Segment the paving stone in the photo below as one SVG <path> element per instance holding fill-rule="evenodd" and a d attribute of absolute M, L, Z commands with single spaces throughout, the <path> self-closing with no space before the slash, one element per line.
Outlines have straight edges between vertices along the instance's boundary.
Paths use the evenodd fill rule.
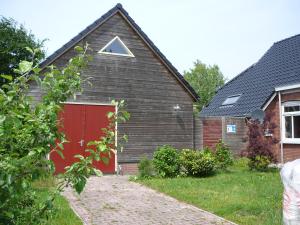
<path fill-rule="evenodd" d="M 128 180 L 128 176 L 115 176 L 111 175 L 100 177 L 91 177 L 88 181 L 85 190 L 79 195 L 75 193 L 69 188 L 64 191 L 64 195 L 69 201 L 71 206 L 75 212 L 82 220 L 87 225 L 98 225 L 102 224 L 109 225 L 135 225 L 133 224 L 150 225 L 233 225 L 233 223 L 210 213 L 188 204 L 182 202 L 146 187 Z"/>

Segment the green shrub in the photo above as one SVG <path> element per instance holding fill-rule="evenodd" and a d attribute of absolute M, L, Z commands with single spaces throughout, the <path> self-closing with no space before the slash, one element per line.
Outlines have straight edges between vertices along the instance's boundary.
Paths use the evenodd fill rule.
<path fill-rule="evenodd" d="M 234 161 L 234 166 L 237 167 L 245 169 L 246 167 L 248 170 L 249 166 L 248 168 L 249 162 L 250 160 L 246 157 L 243 157 L 239 158 L 235 160 Z"/>
<path fill-rule="evenodd" d="M 155 171 L 153 165 L 152 160 L 150 160 L 146 157 L 143 157 L 140 161 L 138 165 L 139 175 L 140 178 L 149 178 L 154 176 L 155 175 Z"/>
<path fill-rule="evenodd" d="M 270 160 L 267 156 L 256 156 L 255 159 L 253 159 L 249 160 L 248 165 L 251 170 L 255 170 L 259 171 L 264 172 L 268 170 L 268 167 L 271 162 L 271 158 Z"/>
<path fill-rule="evenodd" d="M 187 175 L 190 176 L 195 176 L 199 177 L 206 176 L 213 174 L 215 171 L 216 165 L 215 161 L 214 156 L 209 149 L 206 149 L 202 151 L 198 151 L 189 149 L 183 149 L 181 152 L 180 156 L 180 160 L 182 168 Z"/>
<path fill-rule="evenodd" d="M 165 146 L 158 147 L 154 153 L 153 160 L 153 164 L 159 176 L 164 177 L 174 177 L 178 175 L 179 175 L 180 169 L 179 154 L 176 149 L 168 145 L 163 145 Z"/>
<path fill-rule="evenodd" d="M 227 145 L 226 146 L 222 140 L 221 140 L 217 143 L 215 153 L 216 165 L 217 163 L 217 169 L 222 170 L 226 170 L 229 166 L 233 165 L 233 157 L 231 152 Z"/>

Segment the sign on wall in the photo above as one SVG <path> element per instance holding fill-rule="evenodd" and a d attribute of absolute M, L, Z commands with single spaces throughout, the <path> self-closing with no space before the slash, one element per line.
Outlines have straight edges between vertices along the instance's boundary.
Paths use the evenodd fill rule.
<path fill-rule="evenodd" d="M 227 125 L 227 133 L 236 133 L 236 125 Z"/>

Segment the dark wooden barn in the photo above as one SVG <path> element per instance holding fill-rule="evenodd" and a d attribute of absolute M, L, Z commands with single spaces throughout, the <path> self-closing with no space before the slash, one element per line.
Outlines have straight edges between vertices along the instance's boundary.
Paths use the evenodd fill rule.
<path fill-rule="evenodd" d="M 90 77 L 91 86 L 85 84 L 83 93 L 77 96 L 76 100 L 71 99 L 67 102 L 69 113 L 65 113 L 66 118 L 78 131 L 83 129 L 73 124 L 81 121 L 80 116 L 82 112 L 89 115 L 89 123 L 97 123 L 96 117 L 101 117 L 105 121 L 105 113 L 112 99 L 118 100 L 123 99 L 127 102 L 127 110 L 132 114 L 129 122 L 118 125 L 118 135 L 122 136 L 125 132 L 129 139 L 122 153 L 117 153 L 114 166 L 106 172 L 115 172 L 119 163 L 123 171 L 128 173 L 136 171 L 138 161 L 143 155 L 151 157 L 157 146 L 168 144 L 180 149 L 196 147 L 193 111 L 193 105 L 198 96 L 181 75 L 159 50 L 128 14 L 121 5 L 117 5 L 46 59 L 41 66 L 53 65 L 62 66 L 74 55 L 74 46 L 85 43 L 89 43 L 93 59 L 85 70 L 83 76 Z M 84 138 L 91 135 L 92 130 L 87 130 L 85 135 L 73 134 L 72 148 L 76 149 L 83 145 Z M 41 93 L 38 88 L 32 86 L 30 94 L 38 99 Z"/>

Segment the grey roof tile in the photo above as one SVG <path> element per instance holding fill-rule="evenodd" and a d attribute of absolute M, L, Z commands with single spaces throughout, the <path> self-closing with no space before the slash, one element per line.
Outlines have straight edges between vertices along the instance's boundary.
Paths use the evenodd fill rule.
<path fill-rule="evenodd" d="M 300 83 L 300 34 L 275 43 L 273 45 L 263 56 L 257 63 L 251 66 L 220 88 L 217 93 L 207 107 L 204 108 L 201 112 L 201 116 L 249 116 L 253 110 L 262 108 L 275 91 L 275 87 L 298 83 Z M 225 99 L 229 96 L 236 94 L 242 94 L 238 102 L 230 107 L 220 107 Z"/>

